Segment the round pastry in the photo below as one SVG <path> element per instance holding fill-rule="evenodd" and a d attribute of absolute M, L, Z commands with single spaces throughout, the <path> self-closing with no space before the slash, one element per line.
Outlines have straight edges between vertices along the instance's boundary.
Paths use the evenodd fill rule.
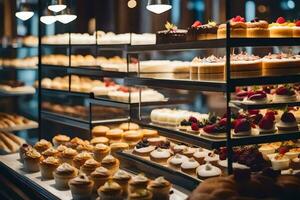
<path fill-rule="evenodd" d="M 92 130 L 92 134 L 95 138 L 96 137 L 106 136 L 106 131 L 107 133 L 110 129 L 109 127 L 105 126 L 95 126 Z"/>
<path fill-rule="evenodd" d="M 123 123 L 118 127 L 124 131 L 133 130 L 138 130 L 140 128 L 139 125 L 131 122 L 127 123 Z"/>
<path fill-rule="evenodd" d="M 158 135 L 158 131 L 150 129 L 144 129 L 140 130 L 144 138 L 151 138 L 159 136 Z"/>
<path fill-rule="evenodd" d="M 121 129 L 112 129 L 106 132 L 106 137 L 110 140 L 116 141 L 120 141 L 122 138 L 123 130 Z"/>
<path fill-rule="evenodd" d="M 41 175 L 43 180 L 52 179 L 53 179 L 53 173 L 59 165 L 60 163 L 59 164 L 59 159 L 58 159 L 54 157 L 49 157 L 45 159 L 40 162 L 40 167 Z"/>
<path fill-rule="evenodd" d="M 183 155 L 187 156 L 188 157 L 192 157 L 195 152 L 195 148 L 189 147 L 186 148 L 185 147 L 181 153 Z"/>
<path fill-rule="evenodd" d="M 128 174 L 128 173 L 123 170 L 119 170 L 113 175 L 112 180 L 119 184 L 122 188 L 122 194 L 125 198 L 127 196 L 128 190 L 128 182 L 130 181 L 131 177 L 132 176 Z"/>
<path fill-rule="evenodd" d="M 46 159 L 48 157 L 57 157 L 59 155 L 59 151 L 55 149 L 52 147 L 42 152 L 42 156 Z"/>
<path fill-rule="evenodd" d="M 294 89 L 288 86 L 287 87 L 283 86 L 281 86 L 276 89 L 275 94 L 273 98 L 273 102 L 277 103 L 288 102 L 293 102 L 297 101 L 297 95 Z"/>
<path fill-rule="evenodd" d="M 208 156 L 209 151 L 200 147 L 201 148 L 197 148 L 194 153 L 193 156 L 196 161 L 200 164 L 203 164 L 204 162 L 205 157 Z"/>
<path fill-rule="evenodd" d="M 176 144 L 176 145 L 171 146 L 171 151 L 172 149 L 173 153 L 177 154 L 175 153 L 182 154 L 182 151 L 188 147 L 185 145 Z"/>
<path fill-rule="evenodd" d="M 214 166 L 209 163 L 205 163 L 207 164 L 202 165 L 197 168 L 197 175 L 199 179 L 203 180 L 209 178 L 221 176 L 222 172 L 219 168 Z"/>
<path fill-rule="evenodd" d="M 131 131 L 125 131 L 123 134 L 123 138 L 125 141 L 125 142 L 129 143 L 133 142 L 137 142 L 141 140 L 143 136 L 141 132 L 133 130 L 129 130 Z"/>
<path fill-rule="evenodd" d="M 147 139 L 144 139 L 142 140 L 134 147 L 133 154 L 140 155 L 138 156 L 148 157 L 150 154 L 150 152 L 154 151 L 156 147 L 155 146 L 151 146 L 148 141 Z"/>
<path fill-rule="evenodd" d="M 131 193 L 139 189 L 146 189 L 149 182 L 149 179 L 142 174 L 139 174 L 133 177 L 132 178 L 129 182 L 129 188 L 128 192 Z"/>
<path fill-rule="evenodd" d="M 297 131 L 299 130 L 298 125 L 298 124 L 294 115 L 290 112 L 284 112 L 282 115 L 280 120 L 276 125 L 280 133 L 281 132 Z"/>
<path fill-rule="evenodd" d="M 112 174 L 113 174 L 119 170 L 119 166 L 120 164 L 119 160 L 114 157 L 111 155 L 107 155 L 107 156 L 103 158 L 101 162 L 101 166 L 102 166 L 109 170 L 111 175 Z"/>
<path fill-rule="evenodd" d="M 115 155 L 115 152 L 120 151 L 127 150 L 129 149 L 129 145 L 127 143 L 123 142 L 117 142 L 110 144 L 111 154 L 114 155 Z"/>
<path fill-rule="evenodd" d="M 22 144 L 19 150 L 19 154 L 21 162 L 23 162 L 24 156 L 25 153 L 32 148 L 32 146 L 27 144 Z"/>
<path fill-rule="evenodd" d="M 165 177 L 159 177 L 152 181 L 151 181 L 148 187 L 148 189 L 152 192 L 153 196 L 153 199 L 165 200 L 169 200 L 170 199 L 170 195 L 169 195 L 171 187 L 171 183 L 168 181 L 163 178 Z"/>
<path fill-rule="evenodd" d="M 66 163 L 64 163 L 62 164 L 56 168 L 56 169 L 53 173 L 54 178 L 55 182 L 55 186 L 59 189 L 66 189 L 69 187 L 68 184 L 69 180 L 70 180 L 76 177 L 78 172 L 78 170 L 70 165 Z"/>
<path fill-rule="evenodd" d="M 177 170 L 180 169 L 182 163 L 188 161 L 188 157 L 184 156 L 185 155 L 176 154 L 175 155 L 169 158 L 167 162 L 170 167 L 172 167 L 172 168 Z"/>
<path fill-rule="evenodd" d="M 270 37 L 269 24 L 268 22 L 264 20 L 260 20 L 256 18 L 249 22 L 246 23 L 247 27 L 247 37 L 254 38 L 268 38 Z"/>
<path fill-rule="evenodd" d="M 148 138 L 147 141 L 148 141 L 150 145 L 157 146 L 159 146 L 162 142 L 166 142 L 167 139 L 164 137 L 160 136 L 158 137 Z"/>
<path fill-rule="evenodd" d="M 69 148 L 64 145 L 59 145 L 56 149 L 59 153 L 59 156 L 65 149 Z"/>
<path fill-rule="evenodd" d="M 103 167 L 99 167 L 94 171 L 90 174 L 91 181 L 92 179 L 94 182 L 94 189 L 92 190 L 96 191 L 99 187 L 104 185 L 109 179 L 110 181 L 111 176 L 110 172 L 105 168 Z"/>
<path fill-rule="evenodd" d="M 77 151 L 71 148 L 67 148 L 59 154 L 60 163 L 67 163 L 71 165 L 73 164 L 73 160 L 76 155 L 78 155 Z"/>
<path fill-rule="evenodd" d="M 157 149 L 151 152 L 150 155 L 150 159 L 155 162 L 163 164 L 167 164 L 166 163 L 168 159 L 171 155 L 170 151 L 167 149 L 157 148 Z"/>
<path fill-rule="evenodd" d="M 70 142 L 65 143 L 66 146 L 70 148 L 76 149 L 78 145 L 81 145 L 86 143 L 81 139 L 77 137 L 76 137 L 72 139 L 71 138 Z"/>
<path fill-rule="evenodd" d="M 95 160 L 98 160 L 96 161 L 101 162 L 103 158 L 107 156 L 108 154 L 109 156 L 110 151 L 110 147 L 104 144 L 97 144 L 94 149 L 94 156 Z"/>
<path fill-rule="evenodd" d="M 95 146 L 98 144 L 103 144 L 108 145 L 109 143 L 109 139 L 105 137 L 96 137 L 91 140 L 91 144 Z"/>
<path fill-rule="evenodd" d="M 56 135 L 58 136 L 53 137 L 52 141 L 55 147 L 58 147 L 59 145 L 64 144 L 70 141 L 70 137 L 69 137 L 65 135 Z"/>
<path fill-rule="evenodd" d="M 77 154 L 73 159 L 73 166 L 77 168 L 78 169 L 80 169 L 81 166 L 85 164 L 84 163 L 88 160 L 92 158 L 92 157 L 91 153 L 85 152 L 84 152 Z"/>
<path fill-rule="evenodd" d="M 94 148 L 94 146 L 90 144 L 81 144 L 77 146 L 76 149 L 79 153 L 84 152 L 93 152 Z"/>
<path fill-rule="evenodd" d="M 237 136 L 248 136 L 252 134 L 252 128 L 250 123 L 247 119 L 243 118 L 243 119 L 236 120 L 236 121 L 232 135 Z"/>
<path fill-rule="evenodd" d="M 152 200 L 154 199 L 151 191 L 150 191 L 146 189 L 139 189 L 137 190 L 136 190 L 133 192 L 129 194 L 128 199 L 129 200 Z"/>
<path fill-rule="evenodd" d="M 118 183 L 111 181 L 107 181 L 106 183 L 97 190 L 97 192 L 100 198 L 99 200 L 123 200 L 122 192 L 122 188 L 121 187 Z"/>
<path fill-rule="evenodd" d="M 70 188 L 72 196 L 74 200 L 89 199 L 91 198 L 93 186 L 94 186 L 94 182 L 88 178 L 85 174 L 81 174 L 75 178 L 70 180 L 68 184 Z"/>
<path fill-rule="evenodd" d="M 196 174 L 196 169 L 199 165 L 199 163 L 193 158 L 189 158 L 188 160 L 183 162 L 181 165 L 181 169 L 183 172 L 188 174 L 191 175 L 195 176 Z"/>
<path fill-rule="evenodd" d="M 287 169 L 289 168 L 289 164 L 290 160 L 285 156 L 281 154 L 279 154 L 277 155 L 272 158 L 271 159 L 272 168 L 275 170 L 282 170 Z"/>
<path fill-rule="evenodd" d="M 217 166 L 217 164 L 219 160 L 219 156 L 213 152 L 209 152 L 211 153 L 208 153 L 206 157 L 204 158 L 204 162 L 206 163 L 208 162 L 212 164 L 213 165 Z"/>
<path fill-rule="evenodd" d="M 25 171 L 30 172 L 38 172 L 39 170 L 39 163 L 41 159 L 41 154 L 39 152 L 32 148 L 33 149 L 30 149 L 24 153 L 23 162 L 23 166 L 25 170 Z"/>
<path fill-rule="evenodd" d="M 51 146 L 52 148 L 52 144 L 46 140 L 43 139 L 41 140 L 34 145 L 34 148 L 40 153 L 41 153 L 50 148 Z"/>
<path fill-rule="evenodd" d="M 87 160 L 84 164 L 84 165 L 81 166 L 80 170 L 81 172 L 86 174 L 88 176 L 94 171 L 95 171 L 96 168 L 100 167 L 100 163 L 93 159 L 91 159 Z"/>

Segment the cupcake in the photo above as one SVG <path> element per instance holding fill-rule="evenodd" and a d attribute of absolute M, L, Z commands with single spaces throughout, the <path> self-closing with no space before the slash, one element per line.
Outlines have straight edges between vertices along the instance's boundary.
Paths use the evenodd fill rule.
<path fill-rule="evenodd" d="M 94 148 L 94 146 L 89 144 L 81 144 L 77 146 L 76 149 L 79 153 L 84 152 L 93 152 Z"/>
<path fill-rule="evenodd" d="M 20 161 L 23 162 L 24 156 L 24 155 L 28 150 L 32 149 L 32 146 L 27 144 L 22 144 L 19 150 Z"/>
<path fill-rule="evenodd" d="M 181 165 L 181 171 L 190 175 L 191 175 L 195 176 L 196 174 L 196 169 L 199 165 L 199 164 L 194 158 L 190 158 L 186 161 L 184 161 Z"/>
<path fill-rule="evenodd" d="M 123 142 L 115 142 L 111 144 L 110 143 L 110 148 L 112 156 L 113 154 L 114 156 L 116 152 L 119 151 L 127 150 L 129 149 L 129 145 L 127 143 Z"/>
<path fill-rule="evenodd" d="M 91 197 L 94 184 L 94 182 L 88 178 L 85 174 L 81 174 L 76 177 L 70 180 L 68 184 L 70 188 L 72 196 L 74 200 L 86 199 L 90 199 Z"/>
<path fill-rule="evenodd" d="M 43 139 L 41 140 L 34 145 L 34 148 L 40 153 L 41 153 L 50 148 L 51 146 L 52 148 L 52 144 L 46 140 Z"/>
<path fill-rule="evenodd" d="M 29 150 L 25 152 L 23 160 L 23 166 L 25 170 L 25 171 L 30 172 L 38 172 L 39 170 L 39 163 L 41 159 L 41 154 L 37 151 L 34 149 L 29 149 Z"/>
<path fill-rule="evenodd" d="M 53 137 L 52 141 L 55 147 L 58 147 L 59 145 L 64 144 L 70 141 L 70 137 L 69 137 L 65 135 L 56 135 L 58 136 Z"/>
<path fill-rule="evenodd" d="M 70 148 L 76 149 L 78 145 L 81 145 L 86 143 L 81 139 L 77 137 L 74 138 L 69 141 L 70 142 L 65 143 L 66 146 Z"/>
<path fill-rule="evenodd" d="M 112 180 L 119 184 L 122 188 L 122 194 L 125 198 L 127 196 L 128 190 L 128 182 L 130 181 L 131 177 L 132 176 L 123 170 L 119 170 L 113 175 Z"/>
<path fill-rule="evenodd" d="M 106 183 L 97 190 L 97 192 L 99 196 L 99 200 L 123 200 L 122 192 L 122 188 L 121 187 L 118 183 L 111 181 L 107 181 Z"/>
<path fill-rule="evenodd" d="M 129 194 L 139 189 L 146 189 L 148 185 L 149 181 L 149 179 L 142 174 L 138 174 L 140 175 L 137 175 L 133 177 L 132 178 L 129 182 L 128 185 L 129 183 L 129 191 L 128 189 Z"/>
<path fill-rule="evenodd" d="M 158 135 L 158 131 L 157 130 L 147 129 L 143 129 L 139 131 L 142 133 L 142 134 L 144 138 L 151 138 L 159 136 Z"/>
<path fill-rule="evenodd" d="M 64 145 L 60 145 L 55 149 L 60 153 L 57 155 L 60 155 L 64 150 L 68 148 L 69 147 L 67 147 Z"/>
<path fill-rule="evenodd" d="M 152 192 L 153 196 L 153 199 L 165 200 L 169 200 L 170 196 L 169 194 L 170 192 L 171 187 L 171 183 L 168 181 L 163 178 L 165 177 L 159 177 L 152 181 L 151 181 L 148 187 L 148 189 Z"/>
<path fill-rule="evenodd" d="M 96 168 L 100 167 L 100 163 L 93 159 L 91 159 L 87 160 L 84 164 L 84 165 L 81 166 L 80 171 L 88 176 L 94 171 L 95 171 Z"/>
<path fill-rule="evenodd" d="M 57 150 L 52 147 L 46 150 L 41 153 L 44 158 L 46 159 L 48 157 L 57 157 L 59 154 L 58 150 Z"/>
<path fill-rule="evenodd" d="M 110 129 L 109 127 L 105 126 L 95 126 L 92 130 L 92 135 L 95 137 L 99 137 L 106 136 L 106 131 L 107 133 Z"/>
<path fill-rule="evenodd" d="M 59 165 L 60 163 L 59 164 L 59 159 L 54 157 L 49 157 L 45 159 L 40 162 L 40 167 L 41 175 L 43 180 L 52 179 L 53 179 L 53 173 Z"/>
<path fill-rule="evenodd" d="M 194 153 L 193 156 L 193 157 L 199 164 L 203 164 L 205 157 L 208 156 L 209 151 L 204 149 L 200 147 L 201 148 L 197 148 Z"/>
<path fill-rule="evenodd" d="M 156 147 L 155 146 L 151 146 L 148 141 L 147 139 L 145 139 L 141 140 L 134 148 L 133 153 L 134 154 L 145 157 L 149 157 L 150 153 L 150 152 L 154 151 Z"/>
<path fill-rule="evenodd" d="M 110 181 L 111 176 L 110 171 L 103 167 L 99 167 L 94 171 L 90 174 L 91 181 L 92 179 L 94 182 L 94 189 L 92 190 L 96 191 L 99 187 L 104 185 L 109 179 Z"/>
<path fill-rule="evenodd" d="M 177 144 L 173 146 L 171 146 L 171 150 L 173 151 L 173 153 L 177 154 L 175 153 L 182 154 L 182 151 L 188 147 L 185 145 Z"/>
<path fill-rule="evenodd" d="M 139 125 L 135 123 L 129 122 L 131 123 L 123 123 L 118 127 L 124 131 L 133 130 L 138 130 L 139 129 Z"/>
<path fill-rule="evenodd" d="M 84 165 L 84 164 L 87 160 L 92 159 L 92 155 L 90 153 L 86 152 L 83 152 L 78 154 L 73 158 L 73 162 L 72 162 L 74 167 L 77 167 L 75 168 L 80 169 L 81 166 Z"/>
<path fill-rule="evenodd" d="M 197 175 L 199 179 L 203 180 L 209 178 L 221 176 L 222 172 L 219 168 L 214 166 L 209 163 L 205 163 L 207 164 L 202 165 L 197 168 Z"/>
<path fill-rule="evenodd" d="M 69 180 L 70 180 L 76 177 L 78 172 L 78 170 L 70 165 L 66 163 L 64 163 L 57 167 L 56 169 L 53 173 L 54 178 L 55 182 L 55 186 L 59 189 L 68 189 L 69 186 L 68 185 Z"/>
<path fill-rule="evenodd" d="M 152 200 L 154 199 L 152 193 L 152 192 L 147 189 L 139 189 L 137 190 L 136 190 L 133 192 L 129 194 L 128 199 L 129 200 Z"/>
<path fill-rule="evenodd" d="M 73 165 L 73 160 L 76 155 L 78 155 L 77 151 L 71 148 L 67 148 L 63 151 L 62 151 L 59 157 L 61 163 L 67 163 L 71 165 Z"/>
<path fill-rule="evenodd" d="M 91 140 L 91 144 L 95 146 L 98 144 L 103 144 L 108 145 L 109 143 L 109 139 L 105 137 L 96 137 Z"/>
<path fill-rule="evenodd" d="M 94 152 L 93 150 L 95 160 L 98 160 L 96 161 L 101 162 L 103 158 L 107 156 L 108 154 L 109 156 L 110 151 L 110 147 L 104 144 L 97 144 L 94 149 Z"/>
<path fill-rule="evenodd" d="M 208 153 L 208 155 L 204 158 L 204 162 L 208 162 L 212 164 L 213 165 L 217 166 L 217 162 L 219 161 L 219 156 L 218 155 L 213 152 L 215 151 Z"/>
<path fill-rule="evenodd" d="M 175 154 L 175 155 L 169 158 L 167 162 L 170 167 L 177 170 L 180 169 L 182 163 L 188 161 L 188 157 L 185 156 L 180 154 Z"/>
<path fill-rule="evenodd" d="M 101 162 L 101 166 L 102 166 L 109 170 L 112 175 L 119 170 L 119 166 L 120 164 L 119 160 L 114 157 L 111 155 L 107 155 L 107 156 L 103 158 Z"/>
<path fill-rule="evenodd" d="M 184 155 L 188 157 L 192 157 L 195 152 L 195 148 L 187 147 L 186 149 L 185 147 L 181 153 L 183 155 Z"/>
<path fill-rule="evenodd" d="M 162 164 L 166 164 L 166 163 L 168 159 L 171 155 L 170 151 L 167 149 L 157 148 L 157 149 L 151 152 L 150 155 L 150 159 L 155 162 Z"/>
<path fill-rule="evenodd" d="M 109 142 L 114 141 L 120 141 L 122 139 L 122 135 L 124 131 L 121 129 L 112 129 L 106 132 L 106 137 L 110 140 L 112 140 Z"/>

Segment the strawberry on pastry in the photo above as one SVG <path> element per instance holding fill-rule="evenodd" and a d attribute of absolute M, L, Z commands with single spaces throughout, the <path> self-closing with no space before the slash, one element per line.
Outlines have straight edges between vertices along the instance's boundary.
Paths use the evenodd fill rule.
<path fill-rule="evenodd" d="M 233 135 L 238 136 L 246 136 L 251 135 L 252 130 L 251 123 L 246 119 L 239 119 L 235 124 L 234 131 Z"/>
<path fill-rule="evenodd" d="M 293 37 L 300 37 L 300 20 L 298 20 L 295 22 L 295 26 L 293 28 Z"/>
<path fill-rule="evenodd" d="M 269 112 L 269 115 L 267 112 L 265 115 L 260 121 L 258 124 L 258 130 L 260 134 L 264 134 L 273 133 L 276 131 L 275 126 L 275 116 L 273 115 Z"/>
<path fill-rule="evenodd" d="M 279 132 L 292 131 L 297 131 L 299 130 L 298 125 L 298 124 L 295 117 L 293 113 L 287 111 L 283 113 L 279 122 L 276 124 L 279 131 Z"/>
<path fill-rule="evenodd" d="M 252 102 L 255 103 L 266 103 L 267 101 L 267 94 L 263 91 L 252 91 L 248 93 L 247 100 Z"/>
<path fill-rule="evenodd" d="M 275 92 L 274 99 L 273 97 L 273 102 L 277 103 L 280 102 L 292 102 L 297 100 L 297 96 L 295 91 L 292 87 L 288 86 L 281 86 L 277 88 Z"/>

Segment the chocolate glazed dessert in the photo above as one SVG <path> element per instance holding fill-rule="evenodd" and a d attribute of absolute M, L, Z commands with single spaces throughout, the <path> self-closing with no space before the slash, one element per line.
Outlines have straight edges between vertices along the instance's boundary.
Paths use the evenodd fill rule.
<path fill-rule="evenodd" d="M 168 22 L 167 22 L 165 26 L 167 30 L 159 31 L 156 34 L 156 43 L 159 44 L 176 43 L 181 43 L 186 41 L 186 39 L 187 31 L 182 29 L 176 29 L 178 28 L 174 25 Z"/>

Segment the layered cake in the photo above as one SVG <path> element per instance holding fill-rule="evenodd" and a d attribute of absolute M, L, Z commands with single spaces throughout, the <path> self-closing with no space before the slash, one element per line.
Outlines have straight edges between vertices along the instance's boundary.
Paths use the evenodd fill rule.
<path fill-rule="evenodd" d="M 218 27 L 216 23 L 216 22 L 211 21 L 206 24 L 203 25 L 200 21 L 195 21 L 193 25 L 188 29 L 187 36 L 187 41 L 203 40 L 208 39 L 216 39 L 217 37 L 217 33 Z"/>
<path fill-rule="evenodd" d="M 247 26 L 243 17 L 239 16 L 236 17 L 231 19 L 230 22 L 230 37 L 233 38 L 242 38 L 247 37 Z M 226 38 L 226 31 L 227 29 L 226 24 L 221 24 L 219 27 L 217 34 L 217 39 Z"/>
<path fill-rule="evenodd" d="M 260 56 L 250 55 L 245 52 L 241 52 L 240 54 L 232 54 L 230 58 L 231 58 L 231 69 L 230 67 L 231 72 L 236 72 L 245 71 L 247 72 L 252 71 L 256 71 L 260 73 L 261 75 L 262 68 L 262 64 Z"/>
<path fill-rule="evenodd" d="M 293 37 L 300 37 L 300 20 L 298 20 L 295 22 L 295 26 L 293 28 Z"/>
<path fill-rule="evenodd" d="M 270 33 L 270 37 L 275 38 L 289 37 L 293 37 L 293 28 L 294 24 L 292 23 L 287 22 L 284 17 L 279 17 L 276 21 L 275 23 L 271 23 L 269 26 Z"/>
<path fill-rule="evenodd" d="M 269 28 L 269 23 L 267 21 L 258 19 L 259 18 L 254 18 L 256 19 L 251 20 L 251 22 L 247 22 L 247 37 L 254 38 L 268 38 L 270 36 L 270 32 L 268 26 Z"/>
<path fill-rule="evenodd" d="M 168 22 L 165 25 L 165 27 L 167 30 L 158 31 L 156 34 L 156 43 L 159 44 L 174 43 L 178 43 L 185 42 L 186 40 L 187 30 L 179 29 L 174 25 Z"/>

